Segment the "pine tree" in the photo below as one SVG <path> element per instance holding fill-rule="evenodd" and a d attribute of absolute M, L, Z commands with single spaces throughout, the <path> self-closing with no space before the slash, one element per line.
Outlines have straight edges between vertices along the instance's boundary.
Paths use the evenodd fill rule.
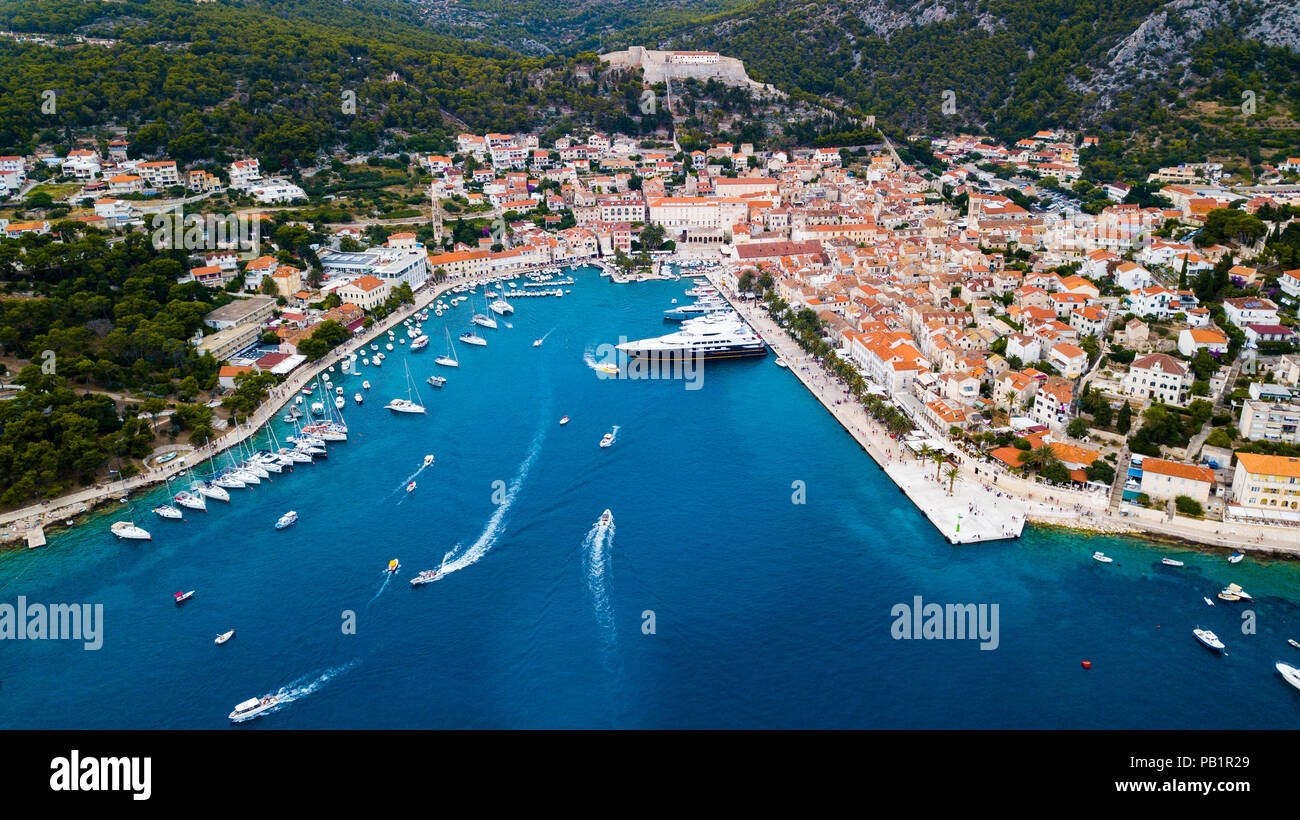
<path fill-rule="evenodd" d="M 1132 411 L 1130 403 L 1126 401 L 1119 411 L 1117 419 L 1117 429 L 1122 434 L 1127 434 L 1131 427 Z"/>

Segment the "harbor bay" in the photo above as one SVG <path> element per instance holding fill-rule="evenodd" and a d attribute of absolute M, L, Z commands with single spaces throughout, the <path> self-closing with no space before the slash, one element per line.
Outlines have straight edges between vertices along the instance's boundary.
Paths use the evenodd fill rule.
<path fill-rule="evenodd" d="M 792 374 L 767 357 L 705 363 L 697 390 L 673 379 L 619 379 L 597 369 L 603 345 L 670 332 L 662 317 L 689 280 L 614 284 L 586 269 L 563 298 L 521 300 L 496 330 L 478 329 L 486 347 L 455 345 L 460 367 L 440 369 L 432 359 L 470 326 L 471 304 L 424 322 L 432 343 L 415 354 L 398 345 L 381 368 L 331 377 L 345 390 L 349 442 L 329 446 L 329 455 L 175 521 L 149 520 L 150 542 L 118 542 L 107 531 L 123 510 L 106 510 L 70 531 L 51 533 L 48 548 L 5 556 L 1 600 L 103 604 L 102 647 L 89 652 L 81 641 L 25 640 L 5 644 L 0 721 L 32 728 L 223 728 L 235 703 L 276 693 L 284 703 L 247 728 L 1105 727 L 1265 728 L 1295 709 L 1293 693 L 1272 672 L 1300 625 L 1293 599 L 1298 570 L 1289 562 L 1253 558 L 1229 565 L 1222 555 L 1030 525 L 1018 539 L 952 546 Z M 938 603 L 998 605 L 1000 637 L 992 652 L 972 640 L 896 640 L 892 608 L 917 598 Z M 383 404 L 407 394 L 405 362 L 427 415 L 391 414 Z M 1254 601 L 1207 607 L 1203 599 L 1232 581 L 1253 592 Z M 1211 628 L 1227 645 L 1227 657 L 1215 657 L 1191 637 L 1196 627 Z M 131 499 L 140 522 L 166 492 L 161 488 Z M 441 579 L 412 589 L 416 572 L 441 567 Z M 273 524 L 291 508 L 299 521 L 278 532 Z M 359 406 L 350 399 L 365 378 L 372 386 Z M 439 390 L 424 381 L 436 372 L 448 378 Z M 1165 554 L 1185 561 L 1180 569 L 1160 565 Z M 193 589 L 193 598 L 177 606 L 174 592 Z M 232 628 L 236 636 L 218 647 L 212 639 Z M 1109 565 L 1090 560 L 1096 550 L 1115 558 Z"/>

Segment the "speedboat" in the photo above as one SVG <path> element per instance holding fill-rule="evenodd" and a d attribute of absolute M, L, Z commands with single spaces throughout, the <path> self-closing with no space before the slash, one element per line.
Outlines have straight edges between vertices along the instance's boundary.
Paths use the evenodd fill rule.
<path fill-rule="evenodd" d="M 145 530 L 137 526 L 132 522 L 128 521 L 118 521 L 111 525 L 110 532 L 118 538 L 126 540 L 151 540 L 151 535 Z"/>
<path fill-rule="evenodd" d="M 1293 639 L 1288 639 L 1288 644 L 1295 648 L 1300 649 L 1300 643 Z"/>
<path fill-rule="evenodd" d="M 440 388 L 446 384 L 447 379 L 444 377 L 436 375 L 432 375 L 426 379 L 426 382 L 433 387 Z"/>
<path fill-rule="evenodd" d="M 425 335 L 421 335 L 412 339 L 409 349 L 413 352 L 421 350 L 429 345 L 429 337 Z"/>
<path fill-rule="evenodd" d="M 170 505 L 164 504 L 153 508 L 153 512 L 162 518 L 171 519 L 183 519 L 183 514 L 180 509 Z"/>
<path fill-rule="evenodd" d="M 540 347 L 543 343 L 543 339 L 539 338 L 540 339 L 536 339 L 533 343 L 533 347 Z"/>
<path fill-rule="evenodd" d="M 1185 562 L 1165 557 L 1167 558 L 1162 558 L 1161 563 L 1168 566 L 1181 567 L 1185 565 L 1184 563 Z"/>
<path fill-rule="evenodd" d="M 425 467 L 432 465 L 434 462 L 434 454 L 427 454 L 424 458 L 423 463 Z"/>
<path fill-rule="evenodd" d="M 181 491 L 174 496 L 173 500 L 179 505 L 186 508 L 206 511 L 206 503 L 202 495 L 186 491 Z"/>
<path fill-rule="evenodd" d="M 618 367 L 616 365 L 608 364 L 599 364 L 595 369 L 602 372 L 612 374 L 617 374 L 620 372 Z"/>
<path fill-rule="evenodd" d="M 272 695 L 261 699 L 253 698 L 238 704 L 228 717 L 233 722 L 242 722 L 259 716 L 279 704 L 279 698 Z"/>
<path fill-rule="evenodd" d="M 612 512 L 607 508 L 602 514 L 599 522 L 603 527 L 612 524 L 613 520 Z"/>
<path fill-rule="evenodd" d="M 1212 599 L 1207 596 L 1203 597 L 1203 599 L 1208 606 L 1214 607 L 1215 605 Z"/>
<path fill-rule="evenodd" d="M 180 604 L 190 599 L 195 594 L 196 590 L 191 590 L 184 592 L 178 592 L 174 593 L 174 599 L 176 604 Z"/>
<path fill-rule="evenodd" d="M 400 567 L 399 559 L 392 559 L 389 563 L 385 571 L 391 574 L 395 573 Z"/>
<path fill-rule="evenodd" d="M 429 583 L 437 580 L 440 576 L 440 570 L 426 570 L 421 572 L 409 581 L 413 587 Z"/>
<path fill-rule="evenodd" d="M 1244 554 L 1238 552 L 1234 552 L 1230 554 L 1227 560 L 1231 563 L 1238 563 L 1243 560 Z"/>
<path fill-rule="evenodd" d="M 275 525 L 275 529 L 285 529 L 298 521 L 298 514 L 292 510 L 287 512 L 279 518 Z"/>
<path fill-rule="evenodd" d="M 354 394 L 354 401 L 358 404 L 362 404 L 364 400 L 363 394 L 359 392 Z"/>
<path fill-rule="evenodd" d="M 459 339 L 464 343 L 479 346 L 487 346 L 487 340 L 477 335 L 471 331 L 468 331 L 460 335 Z"/>
<path fill-rule="evenodd" d="M 341 396 L 336 396 L 334 400 L 334 404 L 337 410 L 341 410 L 344 408 L 346 403 L 344 398 Z"/>
<path fill-rule="evenodd" d="M 1113 559 L 1107 556 L 1102 552 L 1098 551 L 1093 553 L 1093 560 L 1103 563 L 1109 563 L 1113 562 Z"/>
<path fill-rule="evenodd" d="M 317 401 L 312 403 L 310 408 L 312 415 L 319 416 L 323 416 L 325 408 L 322 402 Z"/>
<path fill-rule="evenodd" d="M 369 381 L 368 380 L 364 380 L 362 384 L 363 389 L 367 390 L 371 389 L 371 385 Z"/>
<path fill-rule="evenodd" d="M 406 492 L 410 493 L 416 489 L 417 485 L 415 481 L 410 481 L 406 486 Z"/>
<path fill-rule="evenodd" d="M 1288 664 L 1281 662 L 1277 662 L 1275 667 L 1279 673 L 1283 676 L 1284 680 L 1295 688 L 1300 689 L 1300 670 Z"/>
<path fill-rule="evenodd" d="M 559 425 L 564 425 L 568 423 L 570 419 L 567 415 L 564 415 L 559 421 Z"/>
<path fill-rule="evenodd" d="M 232 629 L 217 636 L 214 641 L 215 644 L 220 645 L 225 644 L 235 634 L 235 630 Z"/>
<path fill-rule="evenodd" d="M 604 435 L 599 444 L 600 448 L 607 448 L 612 445 L 614 440 L 614 436 L 611 432 Z"/>
<path fill-rule="evenodd" d="M 1217 652 L 1223 652 L 1225 646 L 1221 640 L 1211 631 L 1197 628 L 1193 630 L 1195 637 L 1203 644 L 1209 648 Z"/>

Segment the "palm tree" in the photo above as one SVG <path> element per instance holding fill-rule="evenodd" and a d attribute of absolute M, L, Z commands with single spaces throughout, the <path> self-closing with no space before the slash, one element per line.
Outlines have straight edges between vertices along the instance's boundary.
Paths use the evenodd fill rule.
<path fill-rule="evenodd" d="M 957 465 L 952 464 L 944 471 L 944 475 L 949 481 L 948 495 L 952 495 L 955 482 L 961 478 L 962 474 L 960 469 Z"/>
<path fill-rule="evenodd" d="M 923 443 L 920 448 L 916 451 L 917 457 L 923 462 L 929 460 L 936 451 L 927 444 L 929 443 Z"/>
<path fill-rule="evenodd" d="M 947 457 L 943 450 L 937 449 L 931 452 L 930 458 L 936 463 L 936 480 L 938 481 L 940 477 L 940 470 Z"/>

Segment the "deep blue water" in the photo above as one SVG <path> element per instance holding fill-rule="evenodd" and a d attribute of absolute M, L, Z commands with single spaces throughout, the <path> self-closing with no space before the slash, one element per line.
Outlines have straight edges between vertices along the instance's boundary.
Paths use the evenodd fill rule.
<path fill-rule="evenodd" d="M 1273 671 L 1274 660 L 1300 661 L 1284 639 L 1300 635 L 1296 565 L 1251 559 L 1232 567 L 1220 555 L 1037 528 L 1017 542 L 955 548 L 946 543 L 795 379 L 768 359 L 710 366 L 698 391 L 675 381 L 602 380 L 588 363 L 597 344 L 669 331 L 659 316 L 687 281 L 615 285 L 587 272 L 566 298 L 516 299 L 512 327 L 485 331 L 487 349 L 458 345 L 459 371 L 433 365 L 446 345 L 438 318 L 425 323 L 434 342 L 418 355 L 399 347 L 381 369 L 363 373 L 375 385 L 360 408 L 351 402 L 362 376 L 343 377 L 352 439 L 321 460 L 172 523 L 147 513 L 162 491 L 136 498 L 137 520 L 154 534 L 153 542 L 115 542 L 106 529 L 123 511 L 115 508 L 51 539 L 49 548 L 0 557 L 0 601 L 103 603 L 104 648 L 89 652 L 73 641 L 0 641 L 0 725 L 15 728 L 225 728 L 234 703 L 274 691 L 300 693 L 291 703 L 240 730 L 284 728 L 617 727 L 1279 727 L 1300 717 L 1300 696 Z M 927 602 L 999 604 L 1000 646 L 983 652 L 974 641 L 893 640 L 891 607 L 919 595 Z M 1241 634 L 1242 604 L 1207 608 L 1201 599 L 1234 580 L 1256 595 L 1257 635 Z M 408 357 L 429 415 L 397 417 L 382 408 L 387 398 L 405 394 L 402 360 Z M 456 572 L 414 590 L 408 578 L 451 552 Z M 1227 657 L 1215 657 L 1190 635 L 1197 624 L 1214 629 L 1229 644 Z M 428 452 L 437 457 L 409 496 L 401 490 Z M 468 304 L 448 314 L 453 337 L 468 327 Z M 298 525 L 279 533 L 271 525 L 288 508 L 300 512 Z M 612 534 L 592 529 L 605 507 L 616 516 Z M 383 566 L 400 558 L 402 571 L 384 588 Z M 423 383 L 437 369 L 450 379 L 441 391 Z M 1182 570 L 1159 566 L 1166 553 L 1188 561 Z M 198 589 L 183 608 L 170 599 L 179 589 Z M 617 424 L 617 442 L 603 451 L 596 442 Z M 344 610 L 355 612 L 356 634 L 343 634 Z M 211 639 L 232 626 L 238 635 L 220 648 Z M 791 502 L 796 480 L 806 486 L 806 504 Z M 1117 558 L 1110 566 L 1089 559 L 1097 548 Z M 655 634 L 642 634 L 645 611 L 654 612 Z"/>

